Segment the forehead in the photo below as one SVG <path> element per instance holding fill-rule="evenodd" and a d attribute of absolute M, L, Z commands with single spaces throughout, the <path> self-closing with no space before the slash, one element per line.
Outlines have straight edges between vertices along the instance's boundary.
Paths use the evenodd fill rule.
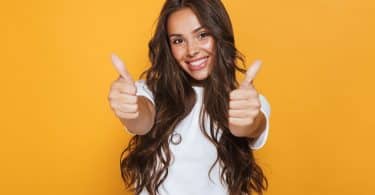
<path fill-rule="evenodd" d="M 194 29 L 196 29 L 201 26 L 201 25 L 198 18 L 193 11 L 189 8 L 184 8 L 172 13 L 169 17 L 167 23 L 167 28 L 168 34 L 187 34 L 192 33 Z"/>

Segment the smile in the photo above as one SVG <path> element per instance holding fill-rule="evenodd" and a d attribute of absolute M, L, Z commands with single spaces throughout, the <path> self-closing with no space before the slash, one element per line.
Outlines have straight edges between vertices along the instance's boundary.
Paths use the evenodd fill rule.
<path fill-rule="evenodd" d="M 208 60 L 208 56 L 198 59 L 190 61 L 185 62 L 189 65 L 189 69 L 194 71 L 202 69 L 205 67 Z"/>

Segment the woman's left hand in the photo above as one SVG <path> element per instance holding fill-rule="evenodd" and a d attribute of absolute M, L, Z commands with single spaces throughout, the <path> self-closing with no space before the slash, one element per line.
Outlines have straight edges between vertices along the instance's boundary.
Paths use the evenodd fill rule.
<path fill-rule="evenodd" d="M 239 137 L 255 137 L 257 126 L 259 126 L 259 121 L 262 117 L 262 113 L 260 111 L 261 105 L 258 92 L 253 85 L 253 81 L 260 67 L 261 63 L 260 61 L 256 61 L 247 71 L 245 79 L 241 84 L 239 88 L 234 90 L 230 93 L 229 110 L 229 117 L 228 121 L 230 130 L 233 135 Z"/>

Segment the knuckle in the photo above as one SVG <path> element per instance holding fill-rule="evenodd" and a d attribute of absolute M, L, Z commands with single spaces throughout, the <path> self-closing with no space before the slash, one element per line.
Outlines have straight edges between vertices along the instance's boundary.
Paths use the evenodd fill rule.
<path fill-rule="evenodd" d="M 122 108 L 124 112 L 132 112 L 131 106 L 130 108 L 128 105 L 122 105 L 122 107 L 120 108 Z"/>
<path fill-rule="evenodd" d="M 231 116 L 228 120 L 229 124 L 234 125 L 236 125 L 235 119 L 234 121 L 232 117 Z"/>
<path fill-rule="evenodd" d="M 254 111 L 254 117 L 256 117 L 260 112 L 258 109 Z"/>
<path fill-rule="evenodd" d="M 111 107 L 115 109 L 116 107 L 117 109 L 117 104 L 114 102 L 110 102 Z"/>
<path fill-rule="evenodd" d="M 116 94 L 114 92 L 110 92 L 108 96 L 109 101 L 110 100 L 114 99 Z"/>
<path fill-rule="evenodd" d="M 258 96 L 258 94 L 255 90 L 251 90 L 250 92 L 249 90 L 249 97 L 254 98 Z"/>
<path fill-rule="evenodd" d="M 112 88 L 116 88 L 120 86 L 120 82 L 118 81 L 113 81 L 111 86 Z"/>
<path fill-rule="evenodd" d="M 129 96 L 131 97 L 131 103 L 138 105 L 136 104 L 138 104 L 138 100 L 137 96 L 133 95 Z"/>
<path fill-rule="evenodd" d="M 112 81 L 110 85 L 112 89 L 116 84 L 116 80 L 114 81 Z"/>
<path fill-rule="evenodd" d="M 122 112 L 127 112 L 128 111 L 128 107 L 126 105 L 122 104 L 118 106 L 119 108 L 119 110 L 120 108 Z"/>
<path fill-rule="evenodd" d="M 228 112 L 228 114 L 229 116 L 233 116 L 233 110 L 231 108 Z"/>
<path fill-rule="evenodd" d="M 132 104 L 131 111 L 132 112 L 137 112 L 138 108 L 136 104 L 134 104 L 133 106 Z"/>
<path fill-rule="evenodd" d="M 133 119 L 137 118 L 139 114 L 138 115 L 138 111 L 137 113 L 127 113 L 127 118 L 129 119 Z"/>
<path fill-rule="evenodd" d="M 254 106 L 255 106 L 256 109 L 260 109 L 261 107 L 261 105 L 259 101 L 257 101 Z"/>
<path fill-rule="evenodd" d="M 138 112 L 138 105 L 136 104 L 135 103 L 134 108 L 135 112 Z"/>
<path fill-rule="evenodd" d="M 115 113 L 118 117 L 123 118 L 125 117 L 123 115 L 120 111 L 116 110 L 115 110 Z"/>
<path fill-rule="evenodd" d="M 229 103 L 229 109 L 233 109 L 234 107 L 234 105 L 232 101 L 230 102 Z"/>
<path fill-rule="evenodd" d="M 231 91 L 229 95 L 230 99 L 233 99 L 237 97 L 238 90 L 234 90 L 232 91 Z"/>

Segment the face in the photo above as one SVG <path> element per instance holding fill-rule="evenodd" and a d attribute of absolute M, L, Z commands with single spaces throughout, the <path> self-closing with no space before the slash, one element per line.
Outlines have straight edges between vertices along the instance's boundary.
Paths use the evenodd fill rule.
<path fill-rule="evenodd" d="M 188 74 L 194 79 L 198 81 L 203 80 L 207 78 L 211 72 L 213 68 L 214 50 L 215 42 L 209 31 L 201 25 L 198 19 L 194 13 L 190 8 L 184 8 L 173 13 L 169 16 L 167 26 L 169 41 L 171 48 L 172 53 L 174 57 L 182 68 Z"/>

